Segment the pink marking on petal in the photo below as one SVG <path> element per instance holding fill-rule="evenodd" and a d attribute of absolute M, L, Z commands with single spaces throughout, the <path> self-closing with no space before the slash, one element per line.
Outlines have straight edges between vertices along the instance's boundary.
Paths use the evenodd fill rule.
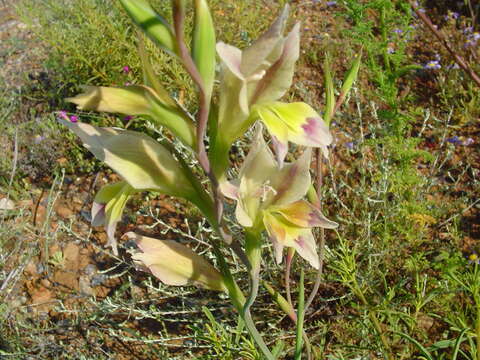
<path fill-rule="evenodd" d="M 305 248 L 305 239 L 304 241 L 303 236 L 300 236 L 295 240 L 298 245 L 302 248 Z"/>
<path fill-rule="evenodd" d="M 313 137 L 316 132 L 316 127 L 317 129 L 315 118 L 307 118 L 307 123 L 302 125 L 302 128 L 307 134 L 308 135 L 313 138 Z"/>
<path fill-rule="evenodd" d="M 301 126 L 305 133 L 307 138 L 313 142 L 319 145 L 328 145 L 332 142 L 332 138 L 328 128 L 321 118 L 311 117 L 306 119 L 307 122 Z"/>
<path fill-rule="evenodd" d="M 125 74 L 127 74 L 131 71 L 130 70 L 129 66 L 124 66 L 122 69 Z"/>
<path fill-rule="evenodd" d="M 78 117 L 74 115 L 71 115 L 69 119 L 72 123 L 77 123 L 78 121 Z"/>
<path fill-rule="evenodd" d="M 285 157 L 288 152 L 288 145 L 279 141 L 277 137 L 272 135 L 272 143 L 275 150 L 275 152 L 279 168 L 281 169 L 283 166 Z"/>

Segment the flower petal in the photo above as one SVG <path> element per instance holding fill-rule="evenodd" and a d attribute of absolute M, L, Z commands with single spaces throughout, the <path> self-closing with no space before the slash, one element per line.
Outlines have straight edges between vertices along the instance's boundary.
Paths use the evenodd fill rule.
<path fill-rule="evenodd" d="M 105 224 L 105 210 L 106 204 L 119 194 L 127 183 L 123 181 L 112 184 L 104 185 L 96 195 L 94 201 L 92 205 L 91 218 L 91 222 L 92 226 L 100 226 Z"/>
<path fill-rule="evenodd" d="M 222 291 L 226 290 L 221 274 L 206 260 L 194 252 L 189 248 L 173 240 L 159 240 L 130 232 L 124 235 L 130 239 L 134 239 L 142 252 L 133 255 L 132 258 L 136 261 L 140 262 L 150 270 L 154 276 L 161 280 L 164 284 L 177 286 L 188 285 L 193 285 L 211 290 Z"/>
<path fill-rule="evenodd" d="M 299 159 L 292 163 L 286 164 L 275 176 L 271 181 L 271 185 L 276 191 L 276 196 L 272 199 L 271 204 L 277 206 L 292 203 L 304 197 L 308 190 L 311 184 L 310 168 L 311 156 L 311 149 L 307 148 Z"/>
<path fill-rule="evenodd" d="M 299 145 L 315 147 L 320 147 L 329 145 L 333 139 L 327 126 L 315 110 L 307 104 L 302 102 L 290 103 L 283 103 L 277 102 L 270 105 L 269 106 L 273 112 L 275 112 L 279 120 L 283 122 L 288 128 L 288 140 Z"/>
<path fill-rule="evenodd" d="M 276 156 L 277 161 L 280 169 L 282 168 L 284 164 L 284 160 L 288 152 L 288 143 L 287 141 L 283 142 L 279 141 L 277 137 L 271 134 L 272 142 Z"/>
<path fill-rule="evenodd" d="M 278 163 L 280 168 L 283 167 L 283 163 L 286 155 L 288 151 L 288 141 L 289 131 L 287 126 L 281 121 L 279 121 L 278 117 L 269 107 L 259 106 L 255 106 L 251 114 L 251 118 L 255 120 L 260 119 L 265 126 L 272 137 Z"/>
<path fill-rule="evenodd" d="M 237 180 L 233 180 L 235 181 L 224 181 L 219 184 L 220 191 L 221 191 L 224 196 L 230 199 L 237 200 L 239 199 L 239 195 L 238 191 L 239 185 L 239 181 Z"/>
<path fill-rule="evenodd" d="M 311 266 L 318 270 L 319 266 L 319 259 L 318 254 L 316 250 L 316 245 L 315 240 L 310 230 L 308 230 L 299 236 L 295 241 L 294 247 L 298 254 L 302 257 L 308 262 L 309 262 Z"/>
<path fill-rule="evenodd" d="M 318 269 L 319 265 L 318 254 L 317 256 L 315 241 L 311 232 L 311 229 L 298 227 L 275 215 L 265 211 L 263 221 L 270 239 L 276 248 L 280 250 L 280 246 L 293 247 L 299 254 L 301 256 L 310 263 L 313 267 Z M 277 260 L 279 255 L 276 252 Z"/>
<path fill-rule="evenodd" d="M 284 246 L 293 246 L 293 242 L 287 242 L 287 234 L 286 229 L 283 222 L 280 221 L 276 216 L 272 214 L 267 211 L 264 212 L 263 221 L 264 225 L 270 240 L 273 240 L 280 244 Z"/>
<path fill-rule="evenodd" d="M 256 72 L 265 60 L 276 48 L 279 42 L 283 41 L 283 37 L 282 35 L 285 28 L 289 12 L 289 6 L 287 5 L 275 21 L 266 32 L 259 37 L 251 46 L 243 51 L 241 67 L 242 73 L 248 76 Z"/>
<path fill-rule="evenodd" d="M 283 257 L 283 253 L 284 245 L 277 241 L 276 238 L 272 237 L 270 239 L 272 243 L 273 247 L 274 254 L 276 263 L 279 265 L 282 263 Z"/>
<path fill-rule="evenodd" d="M 241 80 L 245 80 L 245 78 L 241 71 L 242 51 L 234 46 L 221 42 L 216 45 L 216 49 L 219 56 L 223 63 L 237 78 Z"/>
<path fill-rule="evenodd" d="M 330 229 L 337 228 L 338 224 L 327 219 L 317 207 L 304 200 L 300 200 L 287 205 L 280 206 L 268 210 L 277 212 L 290 222 L 300 227 L 306 228 L 317 227 L 321 227 Z"/>
<path fill-rule="evenodd" d="M 282 52 L 279 58 L 267 69 L 265 74 L 258 84 L 253 97 L 257 103 L 264 103 L 278 100 L 287 92 L 291 85 L 294 73 L 295 64 L 299 57 L 300 45 L 300 32 L 299 34 L 300 25 L 298 22 L 288 35 L 285 40 L 282 47 Z"/>
<path fill-rule="evenodd" d="M 253 140 L 253 146 L 246 158 L 240 170 L 239 174 L 240 182 L 239 193 L 244 211 L 254 223 L 255 222 L 261 202 L 265 196 L 270 195 L 268 190 L 273 187 L 269 186 L 270 179 L 277 170 L 276 162 L 263 137 L 262 126 L 258 124 Z"/>
<path fill-rule="evenodd" d="M 102 188 L 96 195 L 92 208 L 92 226 L 96 226 L 105 225 L 108 238 L 107 246 L 111 247 L 115 255 L 118 255 L 117 242 L 115 236 L 116 225 L 121 220 L 124 209 L 127 202 L 134 190 L 127 182 L 122 181 L 115 184 L 107 185 Z"/>
<path fill-rule="evenodd" d="M 253 225 L 253 221 L 247 211 L 247 207 L 244 205 L 242 200 L 240 199 L 237 203 L 235 211 L 236 218 L 239 224 L 244 227 L 252 227 Z M 254 212 L 254 215 L 256 215 L 256 212 Z"/>
<path fill-rule="evenodd" d="M 248 181 L 252 189 L 257 188 L 261 185 L 275 172 L 277 168 L 274 157 L 263 137 L 263 128 L 260 123 L 257 126 L 252 140 L 253 146 L 249 152 L 239 172 L 239 177 Z"/>

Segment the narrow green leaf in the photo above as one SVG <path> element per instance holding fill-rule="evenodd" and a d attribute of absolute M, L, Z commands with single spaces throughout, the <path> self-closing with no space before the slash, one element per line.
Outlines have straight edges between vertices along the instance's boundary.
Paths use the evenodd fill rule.
<path fill-rule="evenodd" d="M 324 120 L 327 125 L 329 125 L 332 118 L 335 106 L 335 97 L 333 81 L 332 74 L 331 70 L 330 57 L 329 53 L 326 53 L 324 64 L 325 87 L 326 91 L 326 105 L 324 117 Z"/>
<path fill-rule="evenodd" d="M 195 0 L 195 21 L 192 39 L 192 57 L 200 73 L 204 82 L 205 91 L 208 98 L 210 98 L 213 88 L 215 75 L 216 57 L 216 39 L 214 26 L 211 14 L 206 0 Z"/>
<path fill-rule="evenodd" d="M 304 310 L 304 271 L 302 267 L 300 275 L 300 279 L 298 289 L 299 294 L 298 299 L 297 318 L 298 316 L 296 331 L 296 341 L 294 359 L 297 360 L 301 360 L 302 355 L 303 341 L 303 334 Z"/>
<path fill-rule="evenodd" d="M 407 334 L 400 332 L 394 332 L 397 334 L 414 344 L 423 355 L 429 360 L 434 360 L 433 358 L 427 349 L 421 344 L 418 341 L 411 337 Z"/>
<path fill-rule="evenodd" d="M 471 329 L 468 328 L 466 328 L 462 330 L 457 339 L 455 343 L 454 350 L 452 356 L 452 360 L 456 360 L 460 349 L 460 346 L 464 340 L 464 336 L 467 331 Z"/>
<path fill-rule="evenodd" d="M 145 43 L 142 35 L 139 33 L 138 42 L 138 53 L 141 61 L 145 84 L 150 87 L 153 88 L 158 96 L 165 105 L 172 107 L 177 107 L 176 103 L 171 97 L 167 90 L 163 86 L 158 79 L 148 58 L 147 52 L 145 47 Z"/>
<path fill-rule="evenodd" d="M 285 344 L 282 340 L 278 340 L 276 344 L 272 351 L 272 355 L 273 355 L 275 359 L 279 359 L 279 358 L 282 353 L 285 346 Z"/>
<path fill-rule="evenodd" d="M 271 295 L 273 299 L 284 313 L 289 316 L 292 320 L 296 321 L 296 315 L 295 311 L 285 298 L 268 283 L 264 280 L 262 283 L 265 288 L 266 288 L 267 292 Z"/>
<path fill-rule="evenodd" d="M 159 47 L 172 54 L 178 54 L 178 51 L 176 41 L 172 27 L 166 20 L 151 7 L 147 1 L 143 0 L 119 0 L 130 17 L 145 33 L 150 39 L 156 43 Z"/>

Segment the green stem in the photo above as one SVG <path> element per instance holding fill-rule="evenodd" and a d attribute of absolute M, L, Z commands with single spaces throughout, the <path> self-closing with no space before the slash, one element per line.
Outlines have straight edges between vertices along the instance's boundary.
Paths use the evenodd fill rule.
<path fill-rule="evenodd" d="M 290 302 L 286 299 L 267 282 L 262 280 L 262 285 L 266 288 L 267 292 L 271 295 L 273 299 L 277 304 L 285 313 L 292 321 L 296 325 L 297 323 L 297 316 L 292 304 L 290 300 Z M 307 360 L 311 360 L 311 344 L 305 331 L 302 332 L 303 340 L 305 344 L 307 352 Z"/>
<path fill-rule="evenodd" d="M 385 23 L 386 13 L 385 5 L 383 5 L 381 11 L 380 22 L 380 26 L 382 34 L 382 39 L 385 45 L 383 52 L 383 55 L 385 67 L 388 72 L 392 71 L 391 70 L 391 67 L 389 55 L 388 53 L 386 44 L 388 40 L 387 28 Z"/>
<path fill-rule="evenodd" d="M 477 301 L 479 300 L 477 297 L 476 306 L 476 351 L 476 359 L 479 360 L 480 360 L 480 303 Z"/>
<path fill-rule="evenodd" d="M 294 360 L 301 360 L 303 344 L 303 325 L 305 312 L 304 311 L 304 271 L 302 267 L 300 275 L 299 290 L 298 302 L 297 317 L 296 342 Z"/>
<path fill-rule="evenodd" d="M 391 353 L 391 349 L 389 344 L 384 334 L 379 320 L 378 319 L 374 310 L 370 308 L 370 305 L 364 295 L 357 283 L 353 284 L 353 290 L 356 295 L 361 301 L 363 305 L 367 308 L 369 318 L 371 321 L 379 337 L 386 352 L 386 358 L 389 360 L 393 360 L 393 357 Z"/>
<path fill-rule="evenodd" d="M 250 307 L 254 302 L 258 294 L 260 278 L 261 252 L 261 237 L 260 232 L 254 231 L 246 231 L 245 236 L 245 245 L 246 253 L 250 263 L 250 293 L 242 309 L 242 313 L 246 326 L 254 340 L 255 341 L 265 357 L 269 360 L 273 360 L 275 359 L 265 343 L 261 335 L 256 328 L 250 312 Z"/>

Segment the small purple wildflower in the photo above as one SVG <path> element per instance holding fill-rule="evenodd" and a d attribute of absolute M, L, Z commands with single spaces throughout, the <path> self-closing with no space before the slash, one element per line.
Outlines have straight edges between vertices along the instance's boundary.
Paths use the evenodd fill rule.
<path fill-rule="evenodd" d="M 401 34 L 404 32 L 402 31 L 404 30 L 397 28 L 392 31 L 397 34 Z"/>
<path fill-rule="evenodd" d="M 462 142 L 463 147 L 464 146 L 468 146 L 472 145 L 475 141 L 474 142 L 473 138 L 468 138 L 466 139 Z"/>
<path fill-rule="evenodd" d="M 441 59 L 441 57 L 437 52 L 434 56 L 435 60 L 439 62 Z"/>
<path fill-rule="evenodd" d="M 454 64 L 451 64 L 446 68 L 450 70 L 452 69 L 457 70 L 455 69 L 460 69 L 459 65 L 456 63 L 452 63 Z"/>
<path fill-rule="evenodd" d="M 472 33 L 474 29 L 472 28 L 474 27 L 471 26 L 467 27 L 463 30 L 464 34 Z"/>
<path fill-rule="evenodd" d="M 131 71 L 130 70 L 129 66 L 124 66 L 122 69 L 122 71 L 126 74 L 127 74 Z"/>
<path fill-rule="evenodd" d="M 39 144 L 41 142 L 45 139 L 45 136 L 37 135 L 34 138 L 34 142 L 35 144 Z"/>
<path fill-rule="evenodd" d="M 475 42 L 476 41 L 480 40 L 480 34 L 479 32 L 475 32 L 474 34 L 473 32 L 472 38 Z"/>
<path fill-rule="evenodd" d="M 337 5 L 337 2 L 335 1 L 327 1 L 326 4 L 326 6 L 333 6 Z"/>
<path fill-rule="evenodd" d="M 424 69 L 430 70 L 434 70 L 442 68 L 438 60 L 433 60 L 431 61 L 430 61 L 424 65 Z"/>
<path fill-rule="evenodd" d="M 78 121 L 78 117 L 74 115 L 71 115 L 69 119 L 72 123 L 77 123 Z"/>
<path fill-rule="evenodd" d="M 346 144 L 345 142 L 345 146 L 348 148 L 346 149 L 353 150 L 354 146 L 354 142 L 347 142 Z"/>
<path fill-rule="evenodd" d="M 124 86 L 130 86 L 133 84 L 130 82 L 126 82 L 125 81 Z"/>
<path fill-rule="evenodd" d="M 126 122 L 127 122 L 133 119 L 134 117 L 135 116 L 128 115 L 126 116 L 122 119 Z"/>
<path fill-rule="evenodd" d="M 453 19 L 458 19 L 460 16 L 461 15 L 457 12 L 453 12 L 451 15 Z"/>
<path fill-rule="evenodd" d="M 63 111 L 59 111 L 58 116 L 61 118 L 65 120 L 69 120 L 68 116 L 66 111 L 62 110 Z"/>
<path fill-rule="evenodd" d="M 476 41 L 473 40 L 473 39 L 469 39 L 465 42 L 464 47 L 472 47 L 476 45 Z"/>
<path fill-rule="evenodd" d="M 339 124 L 335 121 L 332 121 L 330 125 L 333 127 L 338 125 Z"/>
<path fill-rule="evenodd" d="M 387 47 L 387 53 L 389 54 L 393 54 L 395 51 L 393 47 Z"/>
<path fill-rule="evenodd" d="M 452 144 L 457 145 L 462 144 L 462 142 L 458 136 L 454 136 L 450 138 L 445 139 L 447 140 L 446 141 Z"/>
<path fill-rule="evenodd" d="M 444 20 L 447 21 L 450 19 L 449 15 L 444 15 Z"/>

